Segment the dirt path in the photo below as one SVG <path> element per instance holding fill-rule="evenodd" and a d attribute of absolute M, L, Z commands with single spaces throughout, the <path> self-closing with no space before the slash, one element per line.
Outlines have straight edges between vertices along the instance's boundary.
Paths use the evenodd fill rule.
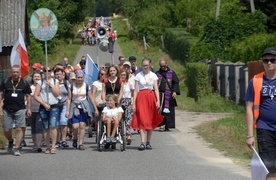
<path fill-rule="evenodd" d="M 228 117 L 232 114 L 218 113 L 199 113 L 176 110 L 176 127 L 179 132 L 170 134 L 175 138 L 177 143 L 182 146 L 188 150 L 205 159 L 210 163 L 210 165 L 228 169 L 229 170 L 238 174 L 248 177 L 250 177 L 250 171 L 249 166 L 247 167 L 240 165 L 235 164 L 231 159 L 221 154 L 218 150 L 210 148 L 208 143 L 203 140 L 195 131 L 193 127 L 203 122 L 217 120 L 226 117 Z M 182 136 L 184 138 L 178 138 Z"/>

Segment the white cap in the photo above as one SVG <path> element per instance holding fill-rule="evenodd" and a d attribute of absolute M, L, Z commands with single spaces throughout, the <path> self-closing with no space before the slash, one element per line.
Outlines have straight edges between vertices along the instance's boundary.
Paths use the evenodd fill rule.
<path fill-rule="evenodd" d="M 123 66 L 126 65 L 131 66 L 131 63 L 129 61 L 125 61 L 127 62 L 124 62 Z"/>

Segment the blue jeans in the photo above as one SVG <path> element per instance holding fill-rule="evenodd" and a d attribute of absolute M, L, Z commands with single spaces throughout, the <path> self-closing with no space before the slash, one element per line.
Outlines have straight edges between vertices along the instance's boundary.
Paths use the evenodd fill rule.
<path fill-rule="evenodd" d="M 50 128 L 59 128 L 60 126 L 60 108 L 58 107 L 51 107 L 49 111 L 48 111 L 42 106 L 40 106 L 39 111 L 40 117 L 42 121 L 44 130 L 48 130 Z"/>

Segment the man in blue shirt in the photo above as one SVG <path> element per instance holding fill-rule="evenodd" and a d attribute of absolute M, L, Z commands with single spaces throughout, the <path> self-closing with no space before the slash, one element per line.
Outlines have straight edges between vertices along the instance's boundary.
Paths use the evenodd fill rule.
<path fill-rule="evenodd" d="M 276 167 L 276 47 L 270 47 L 265 49 L 262 55 L 262 59 L 265 72 L 261 74 L 255 75 L 253 79 L 250 80 L 246 94 L 244 99 L 246 102 L 246 111 L 247 133 L 246 143 L 250 149 L 255 146 L 255 142 L 253 128 L 255 124 L 256 129 L 258 144 L 259 155 L 263 161 L 267 168 L 269 172 L 266 179 L 275 179 Z"/>

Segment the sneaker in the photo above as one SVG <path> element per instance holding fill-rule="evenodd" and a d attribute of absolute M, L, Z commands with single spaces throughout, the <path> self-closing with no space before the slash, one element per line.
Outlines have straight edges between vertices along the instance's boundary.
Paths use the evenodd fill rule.
<path fill-rule="evenodd" d="M 72 146 L 75 148 L 77 148 L 78 147 L 77 142 L 77 140 L 73 140 Z"/>
<path fill-rule="evenodd" d="M 146 144 L 146 149 L 148 150 L 152 150 L 152 147 L 148 141 Z"/>
<path fill-rule="evenodd" d="M 37 152 L 39 153 L 43 151 L 42 150 L 41 148 L 37 148 Z"/>
<path fill-rule="evenodd" d="M 66 141 L 62 141 L 61 146 L 65 148 L 68 147 L 69 147 L 69 146 Z"/>
<path fill-rule="evenodd" d="M 84 145 L 79 145 L 79 150 L 85 150 Z"/>
<path fill-rule="evenodd" d="M 45 140 L 42 140 L 41 145 L 41 147 L 45 147 L 46 145 L 46 144 Z"/>
<path fill-rule="evenodd" d="M 13 141 L 8 144 L 7 153 L 12 154 L 13 152 Z"/>
<path fill-rule="evenodd" d="M 112 139 L 111 141 L 111 137 L 107 137 L 106 139 L 106 143 L 111 143 Z"/>
<path fill-rule="evenodd" d="M 126 144 L 129 145 L 131 145 L 132 140 L 129 138 L 126 139 Z"/>
<path fill-rule="evenodd" d="M 60 142 L 57 142 L 55 147 L 58 148 L 60 148 Z"/>
<path fill-rule="evenodd" d="M 14 156 L 20 156 L 21 155 L 18 149 L 15 149 L 13 150 Z"/>
<path fill-rule="evenodd" d="M 24 139 L 21 141 L 20 147 L 21 146 L 22 147 L 26 147 L 27 145 Z"/>
<path fill-rule="evenodd" d="M 117 143 L 117 141 L 115 137 L 110 137 L 112 143 Z"/>

